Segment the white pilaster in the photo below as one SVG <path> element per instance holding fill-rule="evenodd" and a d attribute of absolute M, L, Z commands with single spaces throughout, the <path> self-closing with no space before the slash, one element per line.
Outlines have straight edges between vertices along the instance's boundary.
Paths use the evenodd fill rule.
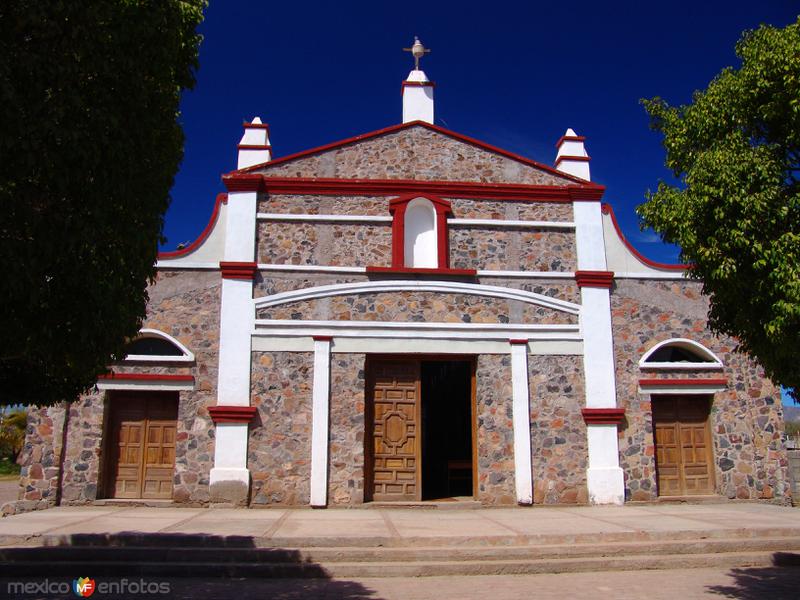
<path fill-rule="evenodd" d="M 610 290 L 603 287 L 581 286 L 582 307 L 580 319 L 584 340 L 584 361 L 586 408 L 616 408 L 615 370 L 610 301 Z M 624 476 L 619 464 L 617 425 L 587 424 L 588 459 L 587 484 L 590 501 L 595 504 L 621 504 L 624 500 Z M 607 271 L 603 233 L 601 206 L 599 201 L 578 201 L 573 203 L 576 237 L 578 271 Z"/>
<path fill-rule="evenodd" d="M 251 335 L 254 327 L 254 308 L 252 302 L 252 279 L 222 278 L 221 301 L 217 406 L 250 406 Z M 229 500 L 240 504 L 246 498 L 249 487 L 249 474 L 247 464 L 248 423 L 219 423 L 216 427 L 214 466 L 209 474 L 212 496 L 219 500 Z M 235 192 L 229 194 L 225 241 L 225 262 L 253 263 L 255 258 L 256 207 L 257 192 Z"/>
<path fill-rule="evenodd" d="M 312 434 L 310 504 L 315 507 L 325 507 L 327 503 L 328 471 L 329 421 L 330 373 L 330 350 L 331 342 L 329 338 L 314 339 L 314 365 L 312 403 Z"/>
<path fill-rule="evenodd" d="M 532 503 L 532 479 L 529 390 L 527 352 L 528 348 L 527 343 L 512 343 L 511 350 L 512 376 L 512 412 L 514 447 L 515 481 L 516 494 L 518 504 L 528 505 Z"/>
<path fill-rule="evenodd" d="M 269 137 L 269 129 L 267 125 L 262 123 L 260 117 L 255 117 L 251 123 L 244 123 L 244 133 L 238 147 L 238 154 L 237 169 L 242 169 L 247 167 L 265 163 L 271 160 L 271 147 Z"/>
<path fill-rule="evenodd" d="M 433 124 L 434 120 L 434 84 L 429 81 L 425 73 L 420 70 L 412 70 L 409 75 L 403 86 L 403 123 L 419 120 Z"/>
<path fill-rule="evenodd" d="M 585 137 L 577 135 L 573 129 L 569 128 L 563 137 L 557 142 L 557 155 L 555 163 L 556 169 L 574 176 L 590 181 L 590 169 L 589 164 L 590 158 L 585 148 Z"/>

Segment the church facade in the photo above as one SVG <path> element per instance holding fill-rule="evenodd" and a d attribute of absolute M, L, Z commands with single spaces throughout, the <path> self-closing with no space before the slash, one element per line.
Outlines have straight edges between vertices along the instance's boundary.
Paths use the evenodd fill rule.
<path fill-rule="evenodd" d="M 273 160 L 268 127 L 257 119 L 244 125 L 237 170 L 222 177 L 228 192 L 218 196 L 206 231 L 188 248 L 160 254 L 144 327 L 126 359 L 98 381 L 95 391 L 63 406 L 30 411 L 20 490 L 22 508 L 123 499 L 194 504 L 352 506 L 367 503 L 471 499 L 484 505 L 607 504 L 702 496 L 788 502 L 789 487 L 779 391 L 730 339 L 710 333 L 701 282 L 686 279 L 684 266 L 658 264 L 644 258 L 624 239 L 601 186 L 592 182 L 584 138 L 570 130 L 558 141 L 555 165 L 547 166 L 433 125 L 433 84 L 416 68 L 403 84 L 403 124 Z"/>

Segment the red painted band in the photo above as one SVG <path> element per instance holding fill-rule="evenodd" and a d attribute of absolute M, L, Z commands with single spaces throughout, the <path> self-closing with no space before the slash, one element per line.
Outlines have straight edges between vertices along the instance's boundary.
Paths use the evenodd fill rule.
<path fill-rule="evenodd" d="M 250 280 L 254 279 L 256 273 L 258 268 L 256 262 L 220 262 L 220 268 L 222 277 L 228 279 Z"/>
<path fill-rule="evenodd" d="M 556 159 L 555 164 L 556 167 L 563 161 L 567 160 L 577 162 L 590 162 L 590 156 L 574 156 L 562 155 Z"/>
<path fill-rule="evenodd" d="M 624 421 L 625 415 L 625 408 L 583 408 L 581 411 L 584 421 L 588 425 L 619 425 Z"/>
<path fill-rule="evenodd" d="M 651 267 L 658 269 L 664 269 L 669 270 L 682 271 L 690 269 L 692 265 L 680 264 L 671 264 L 656 262 L 646 258 L 628 241 L 622 232 L 620 227 L 617 221 L 612 207 L 608 204 L 602 204 L 602 210 L 603 214 L 608 214 L 617 233 L 620 239 L 627 248 L 638 260 Z"/>
<path fill-rule="evenodd" d="M 670 386 L 686 387 L 691 386 L 727 386 L 728 382 L 727 378 L 702 378 L 680 379 L 655 379 L 646 378 L 638 380 L 641 387 Z"/>
<path fill-rule="evenodd" d="M 424 81 L 426 82 L 418 81 L 403 81 L 401 83 L 402 87 L 435 87 L 435 83 L 432 81 Z"/>
<path fill-rule="evenodd" d="M 333 336 L 327 336 L 315 335 L 311 338 L 315 341 L 325 341 L 330 342 L 333 340 Z"/>
<path fill-rule="evenodd" d="M 239 144 L 237 147 L 238 150 L 271 150 L 271 145 L 267 144 L 262 145 L 248 144 Z"/>
<path fill-rule="evenodd" d="M 157 259 L 166 259 L 175 258 L 187 255 L 197 249 L 207 238 L 213 229 L 219 214 L 221 204 L 227 204 L 228 196 L 226 193 L 219 193 L 216 198 L 215 203 L 211 217 L 206 226 L 197 239 L 189 245 L 182 249 L 171 251 L 158 252 Z"/>
<path fill-rule="evenodd" d="M 529 341 L 528 339 L 509 339 L 509 343 L 512 345 L 527 345 Z"/>
<path fill-rule="evenodd" d="M 612 287 L 614 278 L 614 273 L 609 271 L 575 271 L 575 277 L 578 287 L 588 287 L 609 289 Z"/>
<path fill-rule="evenodd" d="M 260 129 L 269 130 L 269 124 L 263 124 L 265 123 L 258 124 L 243 122 L 243 127 L 246 129 Z"/>
<path fill-rule="evenodd" d="M 368 139 L 392 133 L 416 126 L 420 126 L 463 142 L 506 157 L 541 170 L 564 179 L 570 180 L 580 184 L 586 183 L 583 179 L 561 172 L 551 167 L 478 140 L 423 121 L 413 121 L 392 126 L 363 134 L 282 157 L 263 164 L 251 166 L 231 173 L 247 173 L 322 152 L 338 148 Z"/>
<path fill-rule="evenodd" d="M 583 136 L 570 136 L 564 135 L 556 142 L 555 147 L 558 148 L 566 141 L 584 142 L 587 138 Z"/>
<path fill-rule="evenodd" d="M 229 192 L 256 192 L 264 190 L 264 181 L 262 176 L 244 173 L 231 177 L 223 176 L 223 183 Z"/>
<path fill-rule="evenodd" d="M 394 267 L 366 266 L 366 273 L 383 274 L 408 274 L 438 276 L 466 276 L 473 277 L 477 275 L 477 270 L 473 269 L 428 268 Z"/>
<path fill-rule="evenodd" d="M 257 407 L 249 406 L 224 406 L 218 405 L 207 408 L 214 423 L 248 423 L 252 421 L 257 412 Z"/>
<path fill-rule="evenodd" d="M 129 380 L 133 381 L 178 382 L 193 382 L 195 378 L 191 375 L 157 374 L 141 373 L 120 373 L 110 372 L 112 373 L 99 375 L 96 379 L 108 381 L 112 380 L 117 381 Z"/>

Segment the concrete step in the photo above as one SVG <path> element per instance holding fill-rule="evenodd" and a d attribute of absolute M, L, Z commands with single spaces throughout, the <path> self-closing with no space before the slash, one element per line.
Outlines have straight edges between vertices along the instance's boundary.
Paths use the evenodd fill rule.
<path fill-rule="evenodd" d="M 285 548 L 210 547 L 178 548 L 142 546 L 51 546 L 0 548 L 0 563 L 11 564 L 18 562 L 37 561 L 44 563 L 65 561 L 151 563 L 155 562 L 174 563 L 205 563 L 209 562 L 232 563 L 294 563 L 301 562 L 332 563 L 379 562 L 383 563 L 455 561 L 495 561 L 572 558 L 684 554 L 710 554 L 714 553 L 800 551 L 800 537 L 780 538 L 727 539 L 708 539 L 556 545 L 421 547 L 357 547 Z"/>
<path fill-rule="evenodd" d="M 170 562 L 136 563 L 108 561 L 104 562 L 66 561 L 48 564 L 45 569 L 48 576 L 73 576 L 77 573 L 84 573 L 90 576 L 191 577 L 310 578 L 401 577 L 531 574 L 631 570 L 654 570 L 658 569 L 762 567 L 780 565 L 800 565 L 799 555 L 769 552 L 727 552 L 729 553 L 649 555 L 634 556 L 487 561 L 379 562 L 368 563 L 360 562 L 236 563 L 209 562 L 205 563 Z M 42 562 L 20 561 L 9 565 L 16 577 L 41 577 L 43 570 Z"/>

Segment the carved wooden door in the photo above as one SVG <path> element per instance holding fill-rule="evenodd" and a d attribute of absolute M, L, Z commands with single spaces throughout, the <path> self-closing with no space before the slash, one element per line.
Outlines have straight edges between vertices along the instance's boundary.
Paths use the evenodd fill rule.
<path fill-rule="evenodd" d="M 659 496 L 695 495 L 712 494 L 714 490 L 713 457 L 712 443 L 708 422 L 710 403 L 708 398 L 700 396 L 665 396 L 655 398 L 652 403 L 656 452 L 656 460 Z"/>
<path fill-rule="evenodd" d="M 368 397 L 368 425 L 372 443 L 368 448 L 368 484 L 372 499 L 378 501 L 406 500 L 411 501 L 420 500 L 420 438 L 419 433 L 420 411 L 420 361 L 403 361 L 375 360 L 369 362 L 367 383 Z"/>
<path fill-rule="evenodd" d="M 174 474 L 177 409 L 177 396 L 171 393 L 161 394 L 116 393 L 111 400 L 109 425 L 111 438 L 109 446 L 110 454 L 107 472 L 110 478 L 108 489 L 113 498 L 171 499 L 172 495 L 172 481 Z"/>

